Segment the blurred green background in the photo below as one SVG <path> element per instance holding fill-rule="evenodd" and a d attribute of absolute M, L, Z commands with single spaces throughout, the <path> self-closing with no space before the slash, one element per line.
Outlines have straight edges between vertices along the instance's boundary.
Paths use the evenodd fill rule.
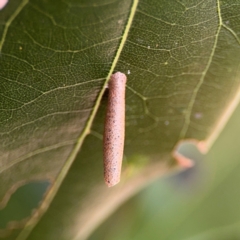
<path fill-rule="evenodd" d="M 16 221 L 20 221 L 30 216 L 32 212 L 32 210 L 37 208 L 46 191 L 51 182 L 47 181 L 34 181 L 32 182 L 26 183 L 25 185 L 21 186 L 11 195 L 10 194 L 10 199 L 8 199 L 7 203 L 4 208 L 0 209 L 0 229 L 2 229 L 6 228 L 8 223 L 11 222 Z"/>

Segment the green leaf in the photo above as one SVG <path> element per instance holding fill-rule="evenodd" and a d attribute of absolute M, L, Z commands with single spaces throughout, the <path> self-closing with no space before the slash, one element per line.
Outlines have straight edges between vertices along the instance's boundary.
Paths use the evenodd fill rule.
<path fill-rule="evenodd" d="M 185 139 L 203 140 L 206 149 L 210 147 L 238 103 L 239 87 L 239 63 L 240 51 L 238 5 L 228 1 L 160 1 L 156 0 L 140 1 L 135 0 L 99 1 L 57 1 L 24 0 L 9 2 L 0 12 L 1 31 L 0 50 L 1 108 L 0 115 L 2 144 L 0 178 L 3 185 L 0 191 L 1 199 L 12 186 L 35 179 L 50 179 L 52 185 L 41 206 L 23 230 L 17 239 L 85 239 L 95 227 L 120 204 L 150 181 L 168 171 L 173 162 L 171 155 L 174 148 L 179 141 Z M 114 71 L 124 72 L 128 76 L 126 99 L 126 128 L 125 157 L 121 183 L 112 189 L 107 189 L 103 182 L 102 169 L 102 139 L 106 101 L 104 94 L 105 85 Z"/>

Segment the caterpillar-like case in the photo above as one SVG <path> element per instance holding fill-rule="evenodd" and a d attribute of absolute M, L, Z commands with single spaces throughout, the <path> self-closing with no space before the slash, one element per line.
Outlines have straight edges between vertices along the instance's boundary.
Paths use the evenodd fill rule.
<path fill-rule="evenodd" d="M 104 136 L 103 145 L 104 143 L 104 178 L 107 185 L 109 187 L 116 185 L 120 180 L 122 162 L 124 146 L 125 128 L 125 94 L 126 82 L 127 80 L 126 75 L 120 72 L 118 72 L 112 75 L 108 85 L 109 92 L 106 117 L 105 121 Z"/>

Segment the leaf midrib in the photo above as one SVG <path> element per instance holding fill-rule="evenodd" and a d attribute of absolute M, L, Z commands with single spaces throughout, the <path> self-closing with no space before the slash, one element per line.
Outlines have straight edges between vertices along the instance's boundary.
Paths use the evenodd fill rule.
<path fill-rule="evenodd" d="M 130 30 L 138 4 L 139 0 L 133 0 L 133 3 L 130 12 L 127 24 L 126 25 L 117 51 L 108 74 L 105 81 L 103 86 L 97 98 L 94 106 L 88 120 L 87 119 L 86 125 L 79 137 L 74 148 L 69 156 L 60 172 L 47 195 L 44 200 L 44 204 L 40 206 L 38 213 L 42 213 L 42 215 L 37 218 L 31 218 L 22 231 L 18 236 L 16 240 L 22 240 L 26 239 L 50 205 L 67 174 L 79 151 L 82 145 L 85 138 L 90 132 L 91 128 L 102 98 L 105 91 L 105 87 L 107 84 L 117 64 L 119 59 L 125 43 L 127 40 L 128 34 Z"/>

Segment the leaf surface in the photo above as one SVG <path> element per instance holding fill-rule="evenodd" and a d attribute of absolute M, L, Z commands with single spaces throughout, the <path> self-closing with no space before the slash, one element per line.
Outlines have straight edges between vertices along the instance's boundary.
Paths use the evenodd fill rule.
<path fill-rule="evenodd" d="M 194 139 L 205 142 L 205 148 L 209 148 L 231 113 L 225 114 L 231 105 L 238 104 L 239 92 L 239 63 L 240 51 L 238 10 L 240 6 L 229 1 L 170 1 L 117 1 L 56 1 L 25 0 L 21 1 L 10 1 L 0 12 L 1 32 L 0 48 L 1 54 L 0 58 L 1 98 L 0 113 L 2 145 L 0 178 L 3 185 L 0 191 L 0 199 L 4 197 L 9 188 L 22 181 L 29 181 L 37 179 L 50 179 L 53 183 L 41 207 L 19 236 L 19 239 L 83 239 L 109 214 L 123 201 L 151 180 L 166 172 L 172 162 L 171 153 L 178 142 L 184 139 Z M 104 186 L 102 174 L 102 136 L 106 102 L 105 85 L 114 71 L 127 73 L 125 157 L 121 184 L 113 189 L 108 189 Z"/>

